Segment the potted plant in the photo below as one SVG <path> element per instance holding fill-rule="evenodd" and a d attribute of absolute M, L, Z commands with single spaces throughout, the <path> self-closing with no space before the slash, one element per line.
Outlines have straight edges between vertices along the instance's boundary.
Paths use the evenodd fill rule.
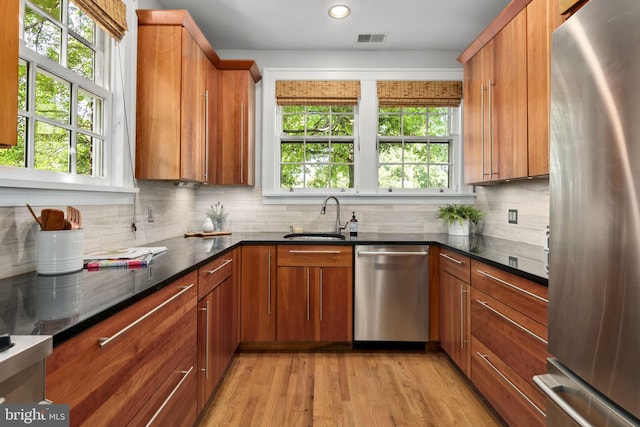
<path fill-rule="evenodd" d="M 439 207 L 437 217 L 443 220 L 443 223 L 448 226 L 448 233 L 451 235 L 469 235 L 470 223 L 477 224 L 484 215 L 485 213 L 478 209 L 470 205 L 448 205 Z"/>
<path fill-rule="evenodd" d="M 211 206 L 207 213 L 207 217 L 210 218 L 214 225 L 216 230 L 222 230 L 222 225 L 224 221 L 228 215 L 225 211 L 223 206 L 219 200 L 215 205 Z"/>

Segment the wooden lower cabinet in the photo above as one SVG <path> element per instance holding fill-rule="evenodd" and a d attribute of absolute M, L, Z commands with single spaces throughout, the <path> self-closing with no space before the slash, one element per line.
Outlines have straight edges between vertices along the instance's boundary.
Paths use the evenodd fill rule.
<path fill-rule="evenodd" d="M 237 275 L 233 275 L 234 267 L 238 262 L 236 251 L 232 251 L 220 257 L 199 269 L 200 288 L 206 282 L 205 289 L 211 289 L 198 301 L 198 391 L 197 406 L 198 412 L 203 410 L 220 381 L 238 346 L 238 290 Z"/>
<path fill-rule="evenodd" d="M 240 321 L 240 342 L 271 342 L 276 341 L 276 245 L 246 245 L 241 247 L 241 252 Z"/>
<path fill-rule="evenodd" d="M 46 395 L 52 402 L 70 405 L 70 425 L 112 426 L 145 423 L 151 421 L 138 413 L 155 414 L 159 408 L 158 402 L 163 402 L 168 399 L 167 405 L 174 405 L 174 398 L 190 395 L 193 400 L 197 393 L 194 371 L 188 375 L 176 373 L 188 371 L 187 365 L 195 368 L 197 301 L 197 274 L 193 272 L 147 297 L 77 336 L 57 346 L 47 360 Z M 160 390 L 174 389 L 174 378 L 185 378 L 177 395 L 162 394 Z M 195 422 L 195 413 L 188 404 L 181 420 L 187 424 Z"/>
<path fill-rule="evenodd" d="M 340 267 L 278 267 L 277 313 L 277 340 L 288 342 L 348 342 L 352 340 L 352 278 L 352 269 Z"/>
<path fill-rule="evenodd" d="M 440 271 L 440 278 L 439 298 L 440 302 L 440 342 L 442 348 L 465 374 L 468 378 L 470 375 L 470 323 L 469 304 L 470 296 L 469 285 L 465 283 L 451 274 L 445 271 Z"/>

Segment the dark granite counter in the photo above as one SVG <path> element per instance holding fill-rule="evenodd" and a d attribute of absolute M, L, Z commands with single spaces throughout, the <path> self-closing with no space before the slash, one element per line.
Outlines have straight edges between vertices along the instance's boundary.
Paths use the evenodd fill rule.
<path fill-rule="evenodd" d="M 235 233 L 231 235 L 208 239 L 179 237 L 151 243 L 144 246 L 166 246 L 169 250 L 156 256 L 147 267 L 136 269 L 104 269 L 97 271 L 84 270 L 74 273 L 51 276 L 40 275 L 35 272 L 0 280 L 0 332 L 20 335 L 41 334 L 53 335 L 54 346 L 70 338 L 205 264 L 216 257 L 242 244 L 312 244 L 327 245 L 390 244 L 410 244 L 421 243 L 443 245 L 478 260 L 498 267 L 546 286 L 548 281 L 547 264 L 547 252 L 541 247 L 477 235 L 458 237 L 445 234 L 416 234 L 360 233 L 357 238 L 340 241 L 291 241 L 283 238 L 285 233 Z"/>

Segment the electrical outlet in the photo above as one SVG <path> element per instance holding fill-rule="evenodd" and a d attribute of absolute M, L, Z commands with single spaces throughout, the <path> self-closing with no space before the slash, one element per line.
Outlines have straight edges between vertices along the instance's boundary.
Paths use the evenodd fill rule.
<path fill-rule="evenodd" d="M 148 221 L 149 223 L 153 223 L 154 221 L 154 210 L 152 206 L 148 206 Z"/>
<path fill-rule="evenodd" d="M 514 209 L 509 209 L 508 212 L 508 223 L 513 224 L 517 224 L 518 222 L 518 211 Z"/>

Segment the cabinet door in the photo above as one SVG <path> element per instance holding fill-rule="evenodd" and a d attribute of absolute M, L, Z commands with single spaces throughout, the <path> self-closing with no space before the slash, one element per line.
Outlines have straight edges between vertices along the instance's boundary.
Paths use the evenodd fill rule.
<path fill-rule="evenodd" d="M 242 246 L 241 281 L 240 297 L 241 301 L 241 310 L 240 333 L 242 342 L 271 342 L 276 340 L 276 285 L 276 246 Z"/>
<path fill-rule="evenodd" d="M 276 337 L 278 341 L 290 342 L 313 341 L 315 316 L 316 310 L 312 305 L 314 302 L 311 295 L 314 290 L 312 283 L 313 268 L 303 267 L 278 267 L 277 306 L 277 330 Z"/>
<path fill-rule="evenodd" d="M 322 267 L 314 269 L 315 289 L 316 304 L 313 305 L 317 311 L 315 315 L 316 320 L 315 325 L 314 337 L 316 341 L 335 342 L 352 342 L 352 310 L 353 306 L 352 299 L 352 269 L 341 267 Z"/>
<path fill-rule="evenodd" d="M 3 18 L 3 24 L 0 28 L 0 43 L 3 47 L 0 51 L 0 99 L 2 99 L 2 104 L 0 108 L 0 147 L 5 146 L 16 146 L 17 140 L 18 83 L 18 46 L 19 36 L 18 32 L 20 0 L 5 0 L 0 3 L 0 14 Z"/>
<path fill-rule="evenodd" d="M 440 272 L 440 340 L 442 348 L 468 377 L 470 376 L 470 344 L 469 285 L 463 282 L 452 275 L 441 269 Z"/>
<path fill-rule="evenodd" d="M 465 182 L 469 184 L 474 183 L 479 183 L 490 180 L 490 135 L 489 122 L 490 118 L 489 103 L 489 83 L 492 79 L 493 43 L 489 42 L 464 65 L 464 142 Z"/>
<path fill-rule="evenodd" d="M 182 87 L 181 110 L 181 146 L 180 150 L 181 160 L 181 179 L 196 181 L 205 181 L 205 154 L 206 102 L 206 92 L 207 64 L 208 60 L 196 42 L 189 34 L 187 30 L 182 28 Z"/>
<path fill-rule="evenodd" d="M 489 89 L 492 104 L 491 117 L 491 180 L 501 180 L 528 177 L 527 154 L 527 61 L 526 36 L 527 30 L 526 13 L 520 13 L 493 38 L 494 50 L 494 69 L 495 79 Z"/>
<path fill-rule="evenodd" d="M 252 186 L 255 182 L 255 84 L 249 70 L 220 70 L 219 77 L 218 134 L 216 147 L 215 174 L 215 184 L 236 184 Z"/>

